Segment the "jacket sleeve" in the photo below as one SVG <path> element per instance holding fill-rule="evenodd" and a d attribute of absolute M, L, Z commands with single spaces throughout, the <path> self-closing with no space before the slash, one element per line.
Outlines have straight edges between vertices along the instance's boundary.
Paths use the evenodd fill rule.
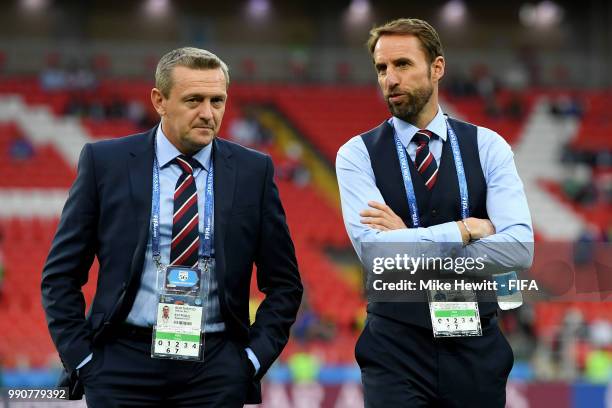
<path fill-rule="evenodd" d="M 258 308 L 255 321 L 250 331 L 250 341 L 249 346 L 253 351 L 261 365 L 257 378 L 261 378 L 280 354 L 288 340 L 290 328 L 294 322 L 301 302 L 303 289 L 298 270 L 294 247 L 291 239 L 277 188 L 273 180 L 273 165 L 271 160 L 268 156 L 266 165 L 265 184 L 262 200 L 262 218 L 260 240 L 255 261 L 257 268 L 257 283 L 260 291 L 265 294 L 265 298 Z"/>
<path fill-rule="evenodd" d="M 79 160 L 77 177 L 70 190 L 68 198 L 63 209 L 58 227 L 42 273 L 42 302 L 49 330 L 64 366 L 71 371 L 91 352 L 91 333 L 85 318 L 85 301 L 81 287 L 88 281 L 88 274 L 96 252 L 96 231 L 98 219 L 98 200 L 92 146 L 88 144 L 84 146 Z"/>

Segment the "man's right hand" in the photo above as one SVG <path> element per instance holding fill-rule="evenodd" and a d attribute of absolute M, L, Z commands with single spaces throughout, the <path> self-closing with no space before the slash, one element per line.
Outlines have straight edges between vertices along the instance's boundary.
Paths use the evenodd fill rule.
<path fill-rule="evenodd" d="M 495 228 L 489 219 L 481 219 L 470 217 L 464 220 L 471 233 L 472 240 L 480 239 L 495 234 L 496 231 Z M 459 229 L 460 229 L 464 244 L 468 243 L 470 239 L 470 235 L 462 221 L 457 222 Z"/>

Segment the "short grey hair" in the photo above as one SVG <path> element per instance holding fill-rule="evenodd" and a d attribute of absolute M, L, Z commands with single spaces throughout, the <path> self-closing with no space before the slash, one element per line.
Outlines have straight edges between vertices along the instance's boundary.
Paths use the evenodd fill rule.
<path fill-rule="evenodd" d="M 191 47 L 183 47 L 171 51 L 162 56 L 157 65 L 155 75 L 155 87 L 160 90 L 164 97 L 168 98 L 173 85 L 172 80 L 172 71 L 174 67 L 179 66 L 194 69 L 212 69 L 221 68 L 225 77 L 227 87 L 230 81 L 229 74 L 229 70 L 227 64 L 214 54 L 207 50 Z"/>

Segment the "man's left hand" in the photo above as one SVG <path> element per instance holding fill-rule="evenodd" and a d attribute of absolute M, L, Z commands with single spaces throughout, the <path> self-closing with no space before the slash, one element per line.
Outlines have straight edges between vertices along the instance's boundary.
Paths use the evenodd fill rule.
<path fill-rule="evenodd" d="M 365 224 L 374 229 L 385 231 L 407 228 L 402 219 L 394 213 L 388 205 L 369 200 L 368 204 L 369 208 L 360 212 L 361 219 L 361 223 Z"/>

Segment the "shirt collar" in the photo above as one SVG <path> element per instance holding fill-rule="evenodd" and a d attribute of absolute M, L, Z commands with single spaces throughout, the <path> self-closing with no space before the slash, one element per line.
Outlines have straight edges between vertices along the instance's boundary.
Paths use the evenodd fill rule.
<path fill-rule="evenodd" d="M 416 126 L 394 116 L 392 119 L 393 125 L 404 147 L 408 146 L 413 137 L 419 129 Z M 434 133 L 444 141 L 447 141 L 447 127 L 443 112 L 440 106 L 438 104 L 438 109 L 436 114 L 429 124 L 425 128 Z"/>
<path fill-rule="evenodd" d="M 178 156 L 182 154 L 168 139 L 162 129 L 161 122 L 157 129 L 156 136 L 156 140 L 157 158 L 161 169 L 168 164 Z M 209 170 L 210 166 L 212 147 L 212 143 L 210 143 L 195 154 L 192 157 L 207 171 Z"/>

